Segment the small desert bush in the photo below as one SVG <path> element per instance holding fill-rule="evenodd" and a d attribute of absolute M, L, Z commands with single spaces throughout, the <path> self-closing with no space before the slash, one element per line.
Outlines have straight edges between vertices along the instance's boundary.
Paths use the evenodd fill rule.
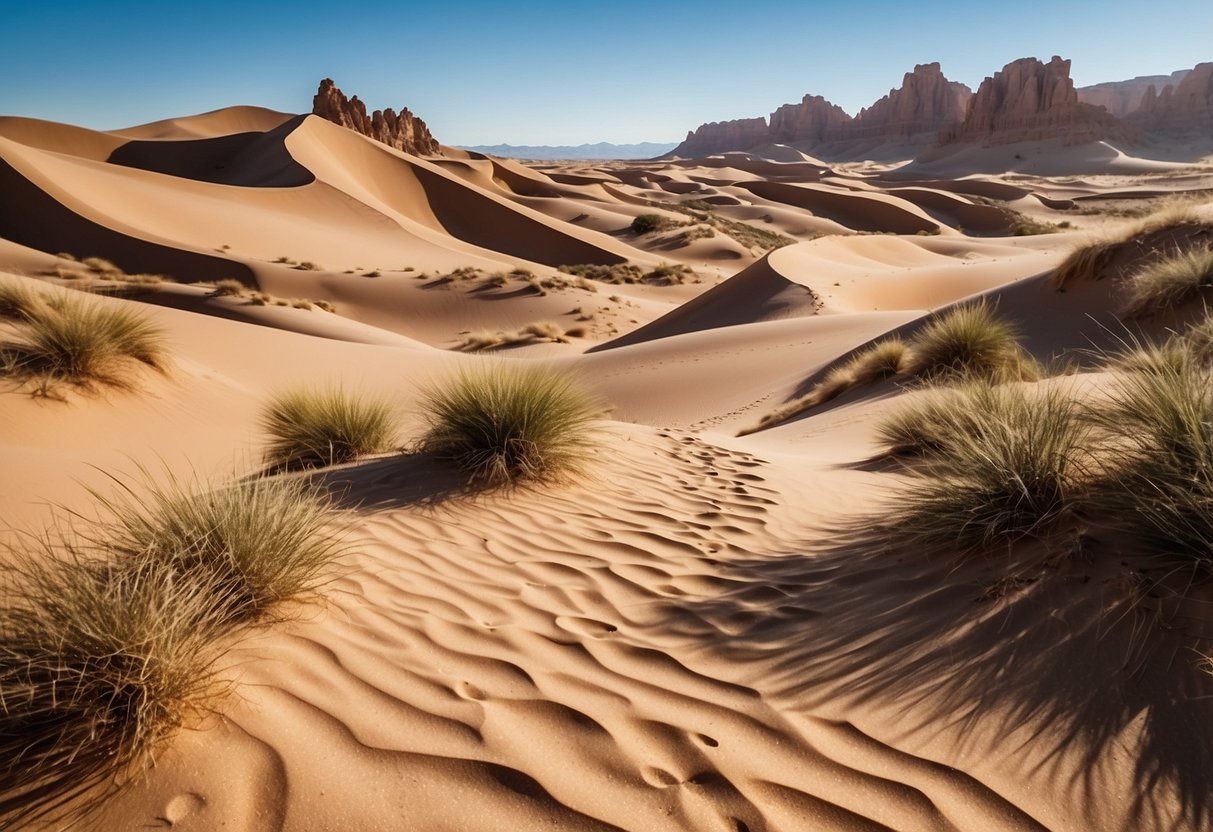
<path fill-rule="evenodd" d="M 714 238 L 716 232 L 711 226 L 701 225 L 694 225 L 682 233 L 683 244 L 688 244 L 696 240 Z"/>
<path fill-rule="evenodd" d="M 14 340 L 0 347 L 4 368 L 11 376 L 40 377 L 82 385 L 98 382 L 125 387 L 132 362 L 141 363 L 162 371 L 166 363 L 163 331 L 140 314 L 120 306 L 101 305 L 93 301 L 65 298 L 58 308 L 37 315 L 20 326 Z"/>
<path fill-rule="evenodd" d="M 466 372 L 426 391 L 421 409 L 428 426 L 421 448 L 454 462 L 475 484 L 492 486 L 522 481 L 548 479 L 579 471 L 592 445 L 592 432 L 599 410 L 595 400 L 568 376 L 546 368 L 529 366 L 496 365 Z"/>
<path fill-rule="evenodd" d="M 298 270 L 315 271 L 322 270 L 322 267 L 317 263 L 310 261 L 303 261 L 294 267 Z"/>
<path fill-rule="evenodd" d="M 237 297 L 242 297 L 248 291 L 248 287 L 240 281 L 233 279 L 224 279 L 216 281 L 210 295 L 214 297 L 228 296 Z"/>
<path fill-rule="evenodd" d="M 559 267 L 559 271 L 584 279 L 593 280 L 614 284 L 637 283 L 642 280 L 644 273 L 640 267 L 626 262 L 609 266 L 597 264 L 583 264 L 563 265 Z"/>
<path fill-rule="evenodd" d="M 1133 275 L 1128 282 L 1124 314 L 1131 317 L 1138 317 L 1157 313 L 1190 300 L 1213 287 L 1213 246 L 1204 245 L 1150 263 Z"/>
<path fill-rule="evenodd" d="M 955 307 L 929 321 L 912 339 L 905 367 L 905 373 L 930 381 L 979 376 L 1006 380 L 1031 377 L 1030 363 L 1020 349 L 1015 330 L 1010 324 L 997 318 L 991 305 L 984 300 L 976 303 Z"/>
<path fill-rule="evenodd" d="M 641 214 L 634 218 L 630 227 L 633 232 L 639 235 L 643 235 L 662 230 L 668 227 L 671 222 L 666 218 L 657 214 Z"/>
<path fill-rule="evenodd" d="M 890 518 L 893 533 L 920 545 L 956 547 L 965 552 L 1041 532 L 1069 515 L 1078 507 L 1087 479 L 1091 427 L 1068 391 L 1053 387 L 1041 391 L 1026 385 L 984 385 L 961 387 L 946 401 L 902 414 L 899 425 L 886 425 L 885 436 L 929 452 L 915 472 L 920 475 L 897 494 Z M 942 428 L 934 422 L 948 406 L 967 415 L 950 418 Z"/>
<path fill-rule="evenodd" d="M 269 465 L 286 469 L 315 467 L 346 462 L 361 456 L 382 452 L 390 448 L 395 437 L 395 423 L 390 405 L 382 400 L 358 396 L 339 389 L 327 390 L 296 390 L 279 395 L 267 404 L 261 416 L 261 427 L 272 439 L 264 457 Z"/>

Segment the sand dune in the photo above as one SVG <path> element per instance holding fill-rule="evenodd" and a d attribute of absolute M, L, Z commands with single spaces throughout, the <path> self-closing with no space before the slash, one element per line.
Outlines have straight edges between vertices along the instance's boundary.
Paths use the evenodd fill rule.
<path fill-rule="evenodd" d="M 828 166 L 787 146 L 688 161 L 521 164 L 462 151 L 422 160 L 320 119 L 240 107 L 104 133 L 14 117 L 0 119 L 0 281 L 92 291 L 103 308 L 138 310 L 167 334 L 166 370 L 142 369 L 128 388 L 72 389 L 53 401 L 15 377 L 0 378 L 0 539 L 12 543 L 68 512 L 93 513 L 95 498 L 141 476 L 234 479 L 263 469 L 267 437 L 257 423 L 268 397 L 285 390 L 336 384 L 385 397 L 399 428 L 398 449 L 296 477 L 322 483 L 350 513 L 349 548 L 319 594 L 234 637 L 220 664 L 233 693 L 171 737 L 125 792 L 76 806 L 95 829 L 266 830 L 692 830 L 706 832 L 909 829 L 1004 830 L 1213 829 L 1210 675 L 1199 664 L 1213 649 L 1209 587 L 1138 603 L 1144 573 L 1127 573 L 1102 550 L 1063 559 L 1038 540 L 964 562 L 903 547 L 886 529 L 888 504 L 910 475 L 879 454 L 875 428 L 895 409 L 930 394 L 904 378 L 865 383 L 745 438 L 736 433 L 804 394 L 857 353 L 890 334 L 910 339 L 946 311 L 982 298 L 1016 326 L 1027 354 L 1075 368 L 1038 385 L 1071 385 L 1096 400 L 1115 378 L 1094 351 L 1130 338 L 1159 339 L 1201 317 L 1201 295 L 1152 318 L 1124 318 L 1125 281 L 1157 252 L 1209 241 L 1211 173 L 1135 167 L 1096 148 L 1031 148 L 1033 162 L 956 175 L 966 155 L 891 174 L 891 163 Z M 538 323 L 567 334 L 499 344 L 490 352 L 507 366 L 542 363 L 580 379 L 605 405 L 587 473 L 568 481 L 471 494 L 447 463 L 417 450 L 424 388 L 483 362 L 468 337 Z M 1058 288 L 1052 273 L 1076 246 L 1114 232 L 1129 236 L 1094 276 Z M 1173 194 L 1195 199 L 1198 220 L 1162 232 L 1132 226 Z M 139 281 L 80 262 L 93 255 L 178 282 Z M 20 318 L 0 317 L 0 345 L 18 337 Z M 665 222 L 643 234 L 632 223 L 645 213 Z"/>

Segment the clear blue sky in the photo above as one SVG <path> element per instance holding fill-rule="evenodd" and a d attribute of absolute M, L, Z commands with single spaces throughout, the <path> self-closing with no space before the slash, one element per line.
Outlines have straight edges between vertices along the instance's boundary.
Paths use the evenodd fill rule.
<path fill-rule="evenodd" d="M 1017 57 L 1071 57 L 1077 85 L 1164 73 L 1213 59 L 1213 0 L 1074 2 L 785 2 L 781 0 L 662 2 L 575 0 L 571 2 L 356 3 L 270 2 L 29 2 L 11 2 L 2 16 L 5 46 L 0 52 L 0 114 L 31 116 L 104 130 L 243 103 L 292 112 L 308 112 L 318 79 L 330 75 L 347 94 L 357 93 L 372 108 L 407 106 L 427 121 L 438 140 L 448 144 L 572 144 L 597 141 L 676 141 L 700 122 L 762 115 L 807 93 L 821 94 L 852 113 L 888 92 L 915 63 L 939 61 L 947 77 L 973 85 Z"/>

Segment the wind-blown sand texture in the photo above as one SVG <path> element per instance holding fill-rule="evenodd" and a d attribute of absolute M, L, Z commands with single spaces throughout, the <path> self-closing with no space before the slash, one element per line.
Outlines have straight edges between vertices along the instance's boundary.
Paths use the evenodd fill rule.
<path fill-rule="evenodd" d="M 811 389 L 832 366 L 890 332 L 911 337 L 931 312 L 983 295 L 1015 324 L 1036 359 L 1070 358 L 1094 390 L 1108 379 L 1088 353 L 1121 337 L 1115 276 L 1055 290 L 1048 276 L 1074 244 L 1174 195 L 1213 188 L 1209 167 L 1125 174 L 1086 159 L 1082 178 L 895 172 L 889 164 L 829 166 L 785 148 L 778 162 L 742 154 L 666 162 L 525 165 L 454 150 L 432 160 L 409 156 L 315 117 L 236 108 L 108 133 L 18 118 L 0 118 L 0 267 L 13 278 L 108 292 L 97 303 L 136 305 L 169 334 L 170 370 L 140 375 L 134 391 L 67 392 L 64 401 L 45 400 L 8 381 L 0 396 L 0 515 L 8 541 L 40 528 L 60 509 L 90 513 L 89 488 L 115 489 L 106 472 L 240 477 L 258 469 L 266 440 L 257 430 L 259 409 L 280 390 L 336 383 L 390 399 L 409 443 L 419 437 L 421 388 L 487 358 L 457 349 L 468 331 L 510 331 L 541 320 L 582 331 L 563 343 L 527 343 L 494 350 L 495 361 L 541 361 L 576 374 L 610 407 L 587 475 L 575 481 L 469 494 L 441 461 L 413 453 L 391 453 L 315 473 L 355 515 L 347 556 L 321 595 L 241 640 L 222 660 L 233 690 L 202 723 L 186 726 L 127 790 L 85 812 L 96 829 L 265 830 L 862 830 L 1213 829 L 1213 678 L 1199 667 L 1210 650 L 1210 590 L 1197 586 L 1184 605 L 1136 605 L 1101 560 L 1063 559 L 1025 580 L 1005 581 L 1008 554 L 964 564 L 891 545 L 879 535 L 879 511 L 906 476 L 878 459 L 874 427 L 892 408 L 921 393 L 892 380 L 860 387 L 763 432 L 736 434 Z M 122 288 L 55 254 L 106 257 L 127 273 L 167 274 L 179 282 Z M 581 281 L 558 266 L 627 264 L 640 282 Z M 1071 226 L 1057 233 L 1013 237 L 1020 218 Z M 668 228 L 638 237 L 629 225 L 646 212 L 668 218 Z M 196 282 L 226 279 L 250 288 L 221 297 Z M 276 305 L 276 299 L 328 300 L 337 311 Z M 690 266 L 690 274 L 644 278 L 663 264 Z M 1141 324 L 1147 336 L 1177 325 L 1174 316 Z"/>

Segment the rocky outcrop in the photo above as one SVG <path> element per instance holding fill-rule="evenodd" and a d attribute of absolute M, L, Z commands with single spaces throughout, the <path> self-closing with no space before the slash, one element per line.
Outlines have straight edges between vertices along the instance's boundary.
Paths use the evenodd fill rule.
<path fill-rule="evenodd" d="M 331 79 L 323 79 L 313 101 L 313 114 L 410 154 L 421 155 L 441 155 L 440 145 L 431 134 L 424 121 L 414 115 L 406 108 L 398 114 L 391 109 L 376 110 L 368 116 L 365 104 L 356 96 L 348 100 Z"/>
<path fill-rule="evenodd" d="M 1082 103 L 1103 107 L 1112 115 L 1118 118 L 1124 118 L 1140 108 L 1148 89 L 1152 86 L 1159 91 L 1170 85 L 1179 84 L 1192 70 L 1180 70 L 1169 75 L 1141 76 L 1123 81 L 1108 82 L 1077 88 L 1078 100 Z"/>
<path fill-rule="evenodd" d="M 686 158 L 704 156 L 733 151 L 741 151 L 770 142 L 768 125 L 765 118 L 751 118 L 707 123 L 688 133 L 686 139 L 668 155 Z"/>
<path fill-rule="evenodd" d="M 786 144 L 811 144 L 840 137 L 853 120 L 844 110 L 820 96 L 805 95 L 799 104 L 785 104 L 770 115 L 770 142 Z"/>
<path fill-rule="evenodd" d="M 992 145 L 1028 141 L 1059 139 L 1068 144 L 1079 144 L 1107 138 L 1124 138 L 1127 131 L 1124 126 L 1101 107 L 1080 103 L 1070 76 L 1070 62 L 1055 55 L 1047 65 L 1034 58 L 1017 59 L 983 81 L 970 103 L 963 123 L 944 134 L 943 143 L 974 142 Z"/>
<path fill-rule="evenodd" d="M 1128 117 L 1130 121 L 1149 133 L 1173 136 L 1213 136 L 1213 63 L 1200 63 L 1177 84 L 1165 86 L 1159 93 L 1154 86 L 1148 88 L 1138 109 Z"/>
<path fill-rule="evenodd" d="M 968 103 L 973 95 L 972 89 L 962 83 L 949 81 L 943 74 L 939 63 L 918 64 L 912 72 L 905 74 L 901 87 L 893 90 L 870 107 L 862 110 L 844 132 L 847 139 L 873 139 L 881 141 L 902 142 L 920 139 L 927 143 L 933 142 L 940 132 L 957 126 L 964 120 Z"/>

